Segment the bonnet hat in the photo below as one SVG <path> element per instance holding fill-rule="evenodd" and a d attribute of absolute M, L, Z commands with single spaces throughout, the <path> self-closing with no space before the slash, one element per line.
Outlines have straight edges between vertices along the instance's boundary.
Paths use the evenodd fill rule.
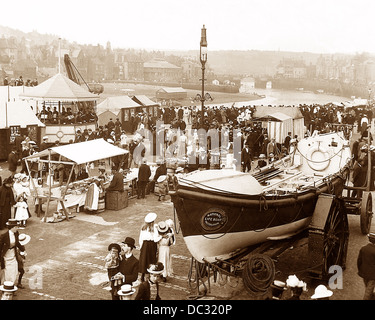
<path fill-rule="evenodd" d="M 117 249 L 119 253 L 121 250 L 121 246 L 117 243 L 111 243 L 108 247 L 108 251 L 109 251 L 113 248 Z"/>
<path fill-rule="evenodd" d="M 28 235 L 23 233 L 21 234 L 19 234 L 19 243 L 24 246 L 24 245 L 28 244 L 31 239 L 32 238 Z"/>
<path fill-rule="evenodd" d="M 150 264 L 148 269 L 146 270 L 151 274 L 159 275 L 159 274 L 163 273 L 164 269 L 164 267 L 163 263 L 159 262 L 155 263 L 157 264 Z"/>
<path fill-rule="evenodd" d="M 331 296 L 332 296 L 333 292 L 332 291 L 327 289 L 324 285 L 318 285 L 315 290 L 314 295 L 311 296 L 311 299 L 314 299 L 327 298 Z"/>
<path fill-rule="evenodd" d="M 161 221 L 160 223 L 159 221 L 157 228 L 160 233 L 164 233 L 168 230 L 168 226 L 165 221 Z"/>

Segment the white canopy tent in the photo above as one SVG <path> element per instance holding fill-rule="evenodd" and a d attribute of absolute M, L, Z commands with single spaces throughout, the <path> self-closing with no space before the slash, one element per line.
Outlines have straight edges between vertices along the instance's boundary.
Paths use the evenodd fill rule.
<path fill-rule="evenodd" d="M 90 101 L 97 101 L 99 97 L 84 88 L 60 73 L 48 79 L 42 83 L 35 87 L 26 87 L 24 93 L 19 94 L 20 99 L 29 99 L 39 101 L 52 101 L 50 102 L 59 101 L 69 102 Z"/>
<path fill-rule="evenodd" d="M 39 120 L 30 106 L 26 101 L 12 101 L 8 102 L 4 101 L 0 103 L 0 114 L 3 116 L 0 116 L 0 129 L 4 128 L 8 128 L 11 126 L 20 126 L 21 128 L 25 128 L 29 125 L 36 125 L 40 127 L 46 126 Z"/>
<path fill-rule="evenodd" d="M 38 158 L 38 161 L 48 163 L 49 170 L 51 171 L 51 164 L 63 164 L 72 166 L 65 190 L 57 200 L 59 201 L 68 221 L 68 213 L 64 205 L 64 200 L 68 186 L 70 182 L 74 168 L 78 165 L 109 158 L 128 153 L 129 151 L 110 144 L 103 139 L 96 139 L 94 140 L 53 147 L 47 149 L 29 156 L 25 158 L 27 167 L 30 175 L 28 161 L 34 161 Z M 53 198 L 51 190 L 52 181 L 48 181 L 49 189 L 47 200 L 47 209 L 43 220 L 46 221 L 50 200 Z M 58 161 L 50 159 L 54 155 L 58 155 L 59 159 Z M 31 186 L 35 191 L 36 189 L 35 185 Z M 38 195 L 34 195 L 38 198 L 42 198 Z M 49 172 L 49 177 L 51 177 L 51 172 Z M 49 159 L 40 159 L 46 157 Z M 33 183 L 33 179 L 31 179 L 32 185 Z M 64 160 L 61 160 L 63 156 Z"/>
<path fill-rule="evenodd" d="M 109 158 L 120 155 L 128 153 L 129 151 L 118 147 L 111 144 L 102 139 L 93 140 L 82 142 L 59 146 L 49 148 L 38 153 L 31 155 L 25 159 L 30 159 L 44 157 L 51 155 L 57 154 L 72 161 L 75 164 L 81 164 L 91 162 L 98 160 Z"/>

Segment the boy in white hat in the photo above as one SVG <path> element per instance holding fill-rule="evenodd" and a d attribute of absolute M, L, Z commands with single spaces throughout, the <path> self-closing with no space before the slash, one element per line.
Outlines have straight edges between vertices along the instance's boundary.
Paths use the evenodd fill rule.
<path fill-rule="evenodd" d="M 0 290 L 2 291 L 2 295 L 1 300 L 13 300 L 13 296 L 15 292 L 16 292 L 18 288 L 16 287 L 12 281 L 5 281 L 3 285 L 0 286 Z"/>
<path fill-rule="evenodd" d="M 131 300 L 131 296 L 135 293 L 136 290 L 129 284 L 124 284 L 126 285 L 122 285 L 120 290 L 117 293 L 120 298 L 120 300 Z"/>

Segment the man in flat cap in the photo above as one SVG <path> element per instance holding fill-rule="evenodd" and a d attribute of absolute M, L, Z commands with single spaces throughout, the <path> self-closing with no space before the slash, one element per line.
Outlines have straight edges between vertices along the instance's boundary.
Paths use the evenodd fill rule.
<path fill-rule="evenodd" d="M 365 286 L 365 292 L 363 300 L 371 300 L 374 298 L 375 278 L 375 233 L 369 233 L 368 235 L 369 243 L 360 249 L 357 261 L 358 275 L 363 278 Z"/>

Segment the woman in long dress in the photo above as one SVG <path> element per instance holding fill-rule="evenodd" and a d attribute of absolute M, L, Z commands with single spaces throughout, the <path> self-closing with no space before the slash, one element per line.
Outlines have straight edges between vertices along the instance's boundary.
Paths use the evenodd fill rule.
<path fill-rule="evenodd" d="M 158 222 L 158 231 L 161 237 L 158 243 L 158 262 L 160 262 L 164 265 L 164 269 L 162 275 L 163 282 L 166 282 L 166 278 L 173 275 L 172 258 L 170 254 L 170 246 L 175 243 L 175 239 L 174 234 L 172 230 L 165 221 Z"/>
<path fill-rule="evenodd" d="M 3 185 L 1 186 L 0 187 L 0 230 L 5 228 L 6 224 L 6 223 L 11 217 L 12 206 L 15 204 L 15 200 L 14 195 L 12 188 L 13 181 L 12 177 L 8 177 L 3 181 Z"/>
<path fill-rule="evenodd" d="M 145 274 L 148 273 L 147 269 L 150 264 L 155 264 L 157 261 L 157 244 L 160 239 L 160 236 L 157 229 L 157 224 L 154 223 L 155 219 L 156 219 L 157 215 L 156 213 L 148 213 L 145 218 L 145 222 L 141 229 L 139 237 L 140 252 L 139 261 L 139 271 L 141 274 L 141 281 L 143 282 L 145 278 Z"/>

